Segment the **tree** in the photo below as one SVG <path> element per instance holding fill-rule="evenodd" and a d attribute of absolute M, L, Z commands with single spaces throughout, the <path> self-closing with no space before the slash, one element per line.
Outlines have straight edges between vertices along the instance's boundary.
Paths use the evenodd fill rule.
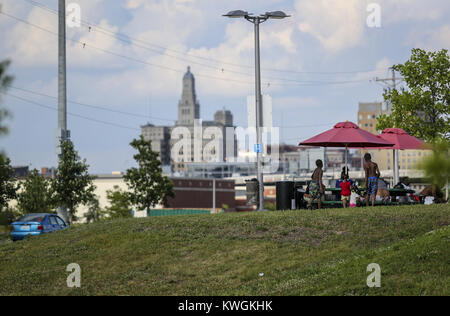
<path fill-rule="evenodd" d="M 6 91 L 8 87 L 9 87 L 13 80 L 12 76 L 6 74 L 6 71 L 10 64 L 10 61 L 6 60 L 7 61 L 0 61 L 0 93 Z M 5 109 L 0 108 L 0 135 L 5 134 L 8 132 L 8 128 L 4 125 L 3 125 L 2 121 L 9 116 L 9 112 Z"/>
<path fill-rule="evenodd" d="M 14 212 L 8 207 L 8 202 L 16 197 L 16 193 L 19 188 L 19 184 L 16 184 L 16 179 L 14 179 L 14 172 L 10 164 L 10 159 L 8 158 L 0 151 L 0 225 L 6 224 L 10 222 L 14 216 Z M 7 61 L 0 61 L 0 102 L 1 100 L 1 93 L 5 92 L 12 82 L 14 77 L 6 74 L 7 69 L 11 63 Z M 4 119 L 9 116 L 9 112 L 0 106 L 0 136 L 8 133 L 8 128 L 3 123 Z"/>
<path fill-rule="evenodd" d="M 17 219 L 20 215 L 15 208 L 10 207 L 6 207 L 2 209 L 4 210 L 0 210 L 0 226 L 5 226 L 9 225 Z"/>
<path fill-rule="evenodd" d="M 421 163 L 419 163 L 419 168 L 423 170 L 426 177 L 430 180 L 432 184 L 440 189 L 445 186 L 448 186 L 448 179 L 450 175 L 450 141 L 443 140 L 435 144 L 433 148 L 433 154 L 423 159 Z M 435 190 L 435 187 L 432 188 Z"/>
<path fill-rule="evenodd" d="M 87 224 L 89 224 L 92 222 L 97 222 L 103 219 L 106 213 L 105 211 L 101 209 L 99 202 L 98 197 L 94 196 L 88 203 L 88 210 L 84 216 L 86 220 Z"/>
<path fill-rule="evenodd" d="M 10 159 L 6 157 L 2 154 L 0 154 L 0 211 L 1 211 L 8 206 L 8 202 L 13 199 L 17 198 L 17 191 L 20 186 L 17 182 L 14 176 L 14 171 L 10 164 Z"/>
<path fill-rule="evenodd" d="M 17 201 L 18 201 L 17 208 L 19 213 L 23 215 L 29 213 L 51 213 L 54 206 L 52 199 L 50 188 L 50 181 L 43 176 L 39 174 L 38 170 L 34 169 L 27 176 L 23 185 L 23 190 L 18 194 Z"/>
<path fill-rule="evenodd" d="M 107 190 L 107 198 L 111 206 L 105 208 L 107 209 L 105 211 L 107 216 L 112 219 L 123 218 L 127 218 L 132 217 L 132 209 L 130 199 L 128 194 L 120 189 L 118 186 L 114 186 L 114 190 Z"/>
<path fill-rule="evenodd" d="M 174 197 L 173 184 L 168 178 L 162 175 L 161 163 L 158 158 L 158 153 L 154 152 L 151 147 L 151 141 L 145 141 L 142 135 L 141 135 L 140 139 L 134 139 L 130 144 L 138 153 L 134 155 L 134 158 L 138 164 L 138 168 L 134 168 L 128 169 L 124 177 L 125 181 L 130 189 L 129 197 L 132 204 L 136 206 L 138 210 L 148 210 L 161 202 L 165 203 L 168 197 Z"/>
<path fill-rule="evenodd" d="M 381 115 L 378 119 L 377 129 L 382 130 L 386 128 L 393 127 L 401 128 L 408 132 L 409 134 L 429 142 L 434 142 L 440 139 L 449 139 L 450 133 L 450 124 L 449 120 L 450 110 L 450 57 L 446 49 L 436 52 L 429 52 L 419 49 L 412 49 L 412 55 L 408 61 L 403 64 L 393 65 L 394 70 L 399 71 L 404 78 L 407 88 L 399 91 L 395 90 L 389 90 L 383 94 L 386 101 L 392 104 L 392 113 L 389 115 Z"/>
<path fill-rule="evenodd" d="M 86 164 L 86 160 L 81 160 L 73 144 L 70 140 L 61 141 L 61 153 L 59 157 L 59 165 L 54 179 L 52 179 L 51 185 L 55 203 L 60 206 L 67 208 L 70 224 L 77 220 L 76 213 L 76 209 L 79 205 L 89 203 L 94 197 L 95 186 L 93 184 L 94 177 L 88 174 L 88 170 L 89 166 Z"/>

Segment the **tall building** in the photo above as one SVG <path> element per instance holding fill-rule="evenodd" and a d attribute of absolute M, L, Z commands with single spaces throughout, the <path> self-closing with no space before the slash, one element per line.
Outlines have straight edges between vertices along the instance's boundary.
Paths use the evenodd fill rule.
<path fill-rule="evenodd" d="M 195 86 L 195 78 L 188 67 L 186 73 L 183 78 L 183 86 L 181 99 L 178 106 L 178 121 L 177 125 L 188 126 L 194 126 L 194 120 L 200 118 L 200 105 L 196 97 Z"/>
<path fill-rule="evenodd" d="M 233 127 L 233 116 L 231 112 L 224 109 L 216 112 L 214 116 L 214 121 L 200 121 L 200 105 L 196 95 L 195 84 L 195 78 L 189 66 L 182 80 L 182 89 L 181 98 L 178 104 L 178 119 L 176 125 L 171 127 L 167 126 L 156 126 L 149 124 L 141 127 L 144 138 L 152 141 L 152 150 L 158 152 L 163 165 L 171 165 L 174 172 L 187 173 L 189 164 L 196 163 L 202 163 L 212 161 L 218 154 L 220 158 L 220 163 L 224 161 L 226 150 L 227 135 L 226 130 L 227 127 Z M 178 143 L 181 139 L 172 139 L 172 131 L 178 127 L 186 127 L 190 134 L 190 148 L 180 148 L 180 157 L 190 157 L 180 159 L 183 161 L 174 161 L 172 154 L 172 149 L 174 145 Z M 219 154 L 215 149 L 209 150 L 203 150 L 213 139 L 205 134 L 211 131 L 211 128 L 220 133 L 222 145 L 219 149 Z M 201 161 L 195 161 L 194 153 L 195 145 L 201 146 Z M 201 124 L 201 128 L 194 129 L 196 122 Z M 236 139 L 234 139 L 234 153 L 237 151 Z"/>
<path fill-rule="evenodd" d="M 224 109 L 216 112 L 214 116 L 214 121 L 223 125 L 229 127 L 233 126 L 233 117 L 232 112 Z"/>
<path fill-rule="evenodd" d="M 377 118 L 382 114 L 391 114 L 391 108 L 387 103 L 377 102 L 373 102 L 371 103 L 359 103 L 358 114 L 358 126 L 361 128 L 374 134 L 379 134 L 383 131 L 376 130 Z M 415 169 L 417 165 L 421 160 L 424 157 L 431 153 L 430 150 L 401 150 L 399 153 L 399 163 L 400 169 L 410 170 Z M 362 150 L 359 152 L 363 155 L 367 152 L 369 152 L 374 160 L 378 165 L 381 170 L 393 170 L 394 165 L 393 154 L 393 150 Z"/>
<path fill-rule="evenodd" d="M 142 134 L 145 140 L 151 140 L 152 150 L 159 153 L 159 157 L 162 165 L 170 165 L 171 154 L 170 153 L 170 134 L 171 128 L 166 126 L 157 126 L 150 124 L 148 124 L 141 127 Z"/>
<path fill-rule="evenodd" d="M 377 102 L 372 102 L 370 103 L 359 103 L 358 114 L 358 126 L 361 128 L 374 134 L 379 134 L 376 129 L 377 119 L 381 114 L 390 114 L 390 106 L 387 105 L 387 103 Z"/>

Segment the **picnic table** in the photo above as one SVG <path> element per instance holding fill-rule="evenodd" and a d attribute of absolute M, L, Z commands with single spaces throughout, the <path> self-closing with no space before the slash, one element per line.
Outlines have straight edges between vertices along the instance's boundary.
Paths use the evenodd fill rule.
<path fill-rule="evenodd" d="M 416 192 L 414 190 L 410 190 L 393 188 L 391 189 L 387 189 L 390 194 L 390 196 L 403 196 L 407 194 L 414 193 Z M 341 192 L 341 188 L 325 188 L 325 191 L 331 192 L 334 194 L 340 194 Z M 357 189 L 361 192 L 363 192 L 366 190 L 359 188 Z"/>
<path fill-rule="evenodd" d="M 387 189 L 389 192 L 391 197 L 401 196 L 405 196 L 406 194 L 415 193 L 415 191 L 413 190 L 409 190 L 393 188 L 391 189 Z M 343 202 L 339 200 L 337 201 L 324 200 L 320 203 L 324 206 L 335 207 L 341 207 Z M 394 200 L 389 200 L 385 201 L 375 201 L 375 205 L 395 205 L 406 204 L 404 203 L 400 203 Z M 325 188 L 325 192 L 330 192 L 335 195 L 341 193 L 341 188 Z M 359 188 L 360 193 L 364 193 L 364 189 Z M 317 200 L 313 200 L 313 204 L 317 205 Z M 417 202 L 412 202 L 410 203 L 405 203 L 408 204 L 417 204 Z M 361 203 L 361 205 L 365 205 L 365 203 Z M 360 195 L 364 196 L 364 194 Z"/>

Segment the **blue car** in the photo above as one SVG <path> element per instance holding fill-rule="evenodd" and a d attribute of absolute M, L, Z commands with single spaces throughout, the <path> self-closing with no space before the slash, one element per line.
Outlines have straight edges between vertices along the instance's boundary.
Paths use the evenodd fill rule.
<path fill-rule="evenodd" d="M 22 217 L 17 221 L 11 224 L 11 230 L 10 235 L 13 241 L 21 240 L 28 236 L 34 236 L 46 233 L 50 233 L 67 228 L 67 224 L 58 216 L 53 214 L 41 213 L 35 214 L 29 214 Z"/>

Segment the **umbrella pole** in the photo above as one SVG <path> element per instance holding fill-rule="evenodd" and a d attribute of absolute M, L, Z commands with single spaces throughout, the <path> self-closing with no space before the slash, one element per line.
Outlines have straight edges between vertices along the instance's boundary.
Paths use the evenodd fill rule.
<path fill-rule="evenodd" d="M 394 178 L 393 176 L 394 184 L 393 183 L 394 187 L 399 181 L 399 170 L 398 155 L 398 151 L 399 150 L 395 149 L 393 151 L 394 172 Z"/>
<path fill-rule="evenodd" d="M 345 166 L 346 170 L 345 168 L 345 172 L 348 176 L 348 164 L 347 166 L 348 162 L 348 145 L 346 145 L 345 160 Z"/>

